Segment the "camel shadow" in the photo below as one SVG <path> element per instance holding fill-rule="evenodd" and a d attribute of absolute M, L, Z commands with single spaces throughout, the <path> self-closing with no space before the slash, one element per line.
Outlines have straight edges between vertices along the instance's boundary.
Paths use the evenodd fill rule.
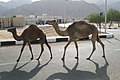
<path fill-rule="evenodd" d="M 17 62 L 11 71 L 8 71 L 0 72 L 0 80 L 29 80 L 35 76 L 43 67 L 47 66 L 47 65 L 51 60 L 51 58 L 48 62 L 40 66 L 40 63 L 38 59 L 38 64 L 34 67 L 36 68 L 34 68 L 29 72 L 21 70 L 20 69 L 29 63 L 30 62 L 28 62 L 21 66 L 17 68 L 18 63 Z"/>
<path fill-rule="evenodd" d="M 96 73 L 95 73 L 88 71 L 76 70 L 78 65 L 79 65 L 78 60 L 75 66 L 71 69 L 68 68 L 65 64 L 65 62 L 63 62 L 63 66 L 67 71 L 67 73 L 65 73 L 61 72 L 50 75 L 46 80 L 110 80 L 109 76 L 107 74 L 107 70 L 108 64 L 106 61 L 105 65 L 99 68 L 99 64 L 91 60 L 90 61 L 94 63 L 96 67 Z"/>
<path fill-rule="evenodd" d="M 107 68 L 109 65 L 109 64 L 106 59 L 107 58 L 104 58 L 105 62 L 105 65 L 101 67 L 98 66 L 100 65 L 92 60 L 89 60 L 94 63 L 96 67 L 96 71 L 95 71 L 99 77 L 103 80 L 110 80 L 110 79 L 107 73 Z"/>

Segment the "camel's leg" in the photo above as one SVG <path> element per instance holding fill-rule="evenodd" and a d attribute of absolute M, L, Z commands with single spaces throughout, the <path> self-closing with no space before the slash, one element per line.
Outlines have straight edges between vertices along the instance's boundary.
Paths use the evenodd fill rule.
<path fill-rule="evenodd" d="M 96 49 L 96 48 L 95 44 L 96 40 L 94 37 L 91 41 L 92 41 L 93 49 L 90 55 L 87 59 L 87 60 L 91 60 L 90 59 L 92 55 Z"/>
<path fill-rule="evenodd" d="M 39 56 L 36 60 L 39 60 L 44 50 L 43 45 L 43 43 L 41 43 L 41 52 Z"/>
<path fill-rule="evenodd" d="M 18 63 L 20 59 L 23 51 L 26 44 L 26 42 L 23 42 L 23 45 L 19 56 L 17 60 Z"/>
<path fill-rule="evenodd" d="M 105 58 L 105 54 L 104 47 L 105 46 L 102 42 L 99 37 L 98 37 L 97 41 L 101 44 L 103 51 L 103 56 L 101 57 Z"/>
<path fill-rule="evenodd" d="M 77 53 L 77 57 L 76 55 L 75 59 L 79 59 L 78 54 L 78 48 L 77 41 L 74 41 Z"/>
<path fill-rule="evenodd" d="M 45 44 L 46 44 L 50 52 L 50 56 L 51 55 L 50 59 L 52 59 L 52 53 L 51 48 L 47 41 L 48 40 L 45 40 Z"/>
<path fill-rule="evenodd" d="M 64 53 L 62 59 L 64 62 L 66 50 L 68 46 L 71 42 L 71 41 L 70 39 L 66 45 L 65 45 L 64 49 Z"/>
<path fill-rule="evenodd" d="M 32 55 L 31 60 L 33 60 L 33 54 L 31 44 L 29 41 L 28 43 L 31 54 Z"/>

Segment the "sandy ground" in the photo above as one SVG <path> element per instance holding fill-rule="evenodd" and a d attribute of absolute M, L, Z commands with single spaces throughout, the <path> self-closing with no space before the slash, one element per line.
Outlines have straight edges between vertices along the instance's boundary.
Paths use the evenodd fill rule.
<path fill-rule="evenodd" d="M 58 34 L 57 34 L 52 26 L 43 26 L 45 27 L 41 26 L 37 26 L 46 34 L 47 37 L 54 36 L 58 36 Z M 0 40 L 11 39 L 13 39 L 13 37 L 11 33 L 6 31 L 8 30 L 7 29 L 5 30 L 0 30 Z M 29 26 L 24 26 L 26 27 L 20 28 L 15 29 L 17 30 L 17 34 L 20 35 L 21 35 L 21 33 Z M 60 28 L 61 30 L 65 30 L 67 28 Z"/>

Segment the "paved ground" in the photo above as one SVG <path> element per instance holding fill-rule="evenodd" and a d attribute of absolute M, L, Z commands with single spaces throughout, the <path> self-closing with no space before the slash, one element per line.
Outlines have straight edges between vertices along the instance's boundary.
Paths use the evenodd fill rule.
<path fill-rule="evenodd" d="M 52 48 L 53 55 L 53 59 L 52 60 L 48 59 L 50 58 L 50 55 L 47 47 L 45 45 L 45 50 L 40 60 L 40 62 L 36 60 L 34 60 L 38 57 L 40 50 L 40 45 L 33 45 L 34 58 L 36 58 L 32 61 L 29 61 L 31 56 L 30 55 L 30 51 L 28 50 L 28 46 L 26 46 L 20 61 L 18 64 L 15 62 L 18 57 L 21 47 L 21 45 L 17 46 L 0 47 L 0 80 L 120 80 L 120 69 L 119 71 L 120 65 L 120 60 L 119 62 L 120 56 L 120 50 L 119 46 L 120 42 L 120 30 L 112 30 L 108 31 L 114 33 L 115 39 L 113 38 L 111 39 L 102 39 L 102 40 L 106 46 L 105 48 L 106 54 L 107 62 L 100 56 L 102 56 L 102 52 L 101 47 L 99 44 L 96 45 L 97 49 L 93 55 L 91 59 L 92 61 L 85 60 L 90 54 L 92 48 L 91 43 L 90 41 L 80 41 L 78 42 L 79 46 L 79 55 L 80 59 L 78 61 L 73 58 L 76 56 L 76 51 L 75 47 L 73 43 L 68 47 L 66 55 L 65 63 L 64 64 L 61 60 L 61 58 L 63 54 L 64 44 L 65 46 L 66 42 L 56 43 L 50 43 L 50 44 Z M 117 37 L 118 40 L 116 40 Z"/>

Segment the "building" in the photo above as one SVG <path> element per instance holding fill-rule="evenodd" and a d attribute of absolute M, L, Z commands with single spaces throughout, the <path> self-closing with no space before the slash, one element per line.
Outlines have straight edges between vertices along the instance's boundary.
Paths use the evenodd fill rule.
<path fill-rule="evenodd" d="M 62 16 L 49 16 L 46 14 L 42 14 L 42 16 L 37 16 L 37 19 L 38 23 L 47 24 L 45 23 L 49 20 L 55 20 L 59 23 L 63 23 L 64 22 L 64 18 L 63 20 Z"/>
<path fill-rule="evenodd" d="M 13 23 L 13 27 L 23 27 L 26 25 L 25 21 L 26 22 L 24 17 L 16 17 L 11 19 L 14 19 L 11 21 L 13 21 L 12 25 Z"/>
<path fill-rule="evenodd" d="M 9 17 L 8 18 L 6 17 L 0 18 L 0 29 L 4 28 L 17 27 L 22 27 L 26 25 L 37 24 L 43 24 L 41 25 L 47 24 L 45 23 L 49 20 L 55 20 L 59 23 L 63 23 L 64 21 L 63 17 L 61 16 L 49 16 L 46 14 L 42 14 L 42 16 L 38 16 L 32 15 L 25 17 L 21 16 L 23 15 L 18 15 L 11 17 L 13 18 Z"/>
<path fill-rule="evenodd" d="M 9 18 L 3 17 L 5 18 L 0 18 L 0 29 L 12 27 L 22 27 L 26 25 L 25 20 L 25 18 L 23 17 L 11 17 L 13 18 L 7 17 Z"/>
<path fill-rule="evenodd" d="M 44 24 L 42 25 L 47 24 L 45 23 L 49 20 L 55 20 L 59 22 L 59 23 L 63 23 L 63 18 L 60 16 L 49 16 L 46 14 L 42 14 L 42 16 L 39 16 L 31 15 L 27 17 L 25 17 L 26 25 L 37 24 Z"/>
<path fill-rule="evenodd" d="M 0 18 L 0 28 L 5 28 L 9 27 L 11 22 L 10 18 Z"/>
<path fill-rule="evenodd" d="M 26 25 L 36 24 L 37 20 L 38 22 L 37 16 L 33 15 L 29 15 L 31 16 L 25 17 Z"/>

